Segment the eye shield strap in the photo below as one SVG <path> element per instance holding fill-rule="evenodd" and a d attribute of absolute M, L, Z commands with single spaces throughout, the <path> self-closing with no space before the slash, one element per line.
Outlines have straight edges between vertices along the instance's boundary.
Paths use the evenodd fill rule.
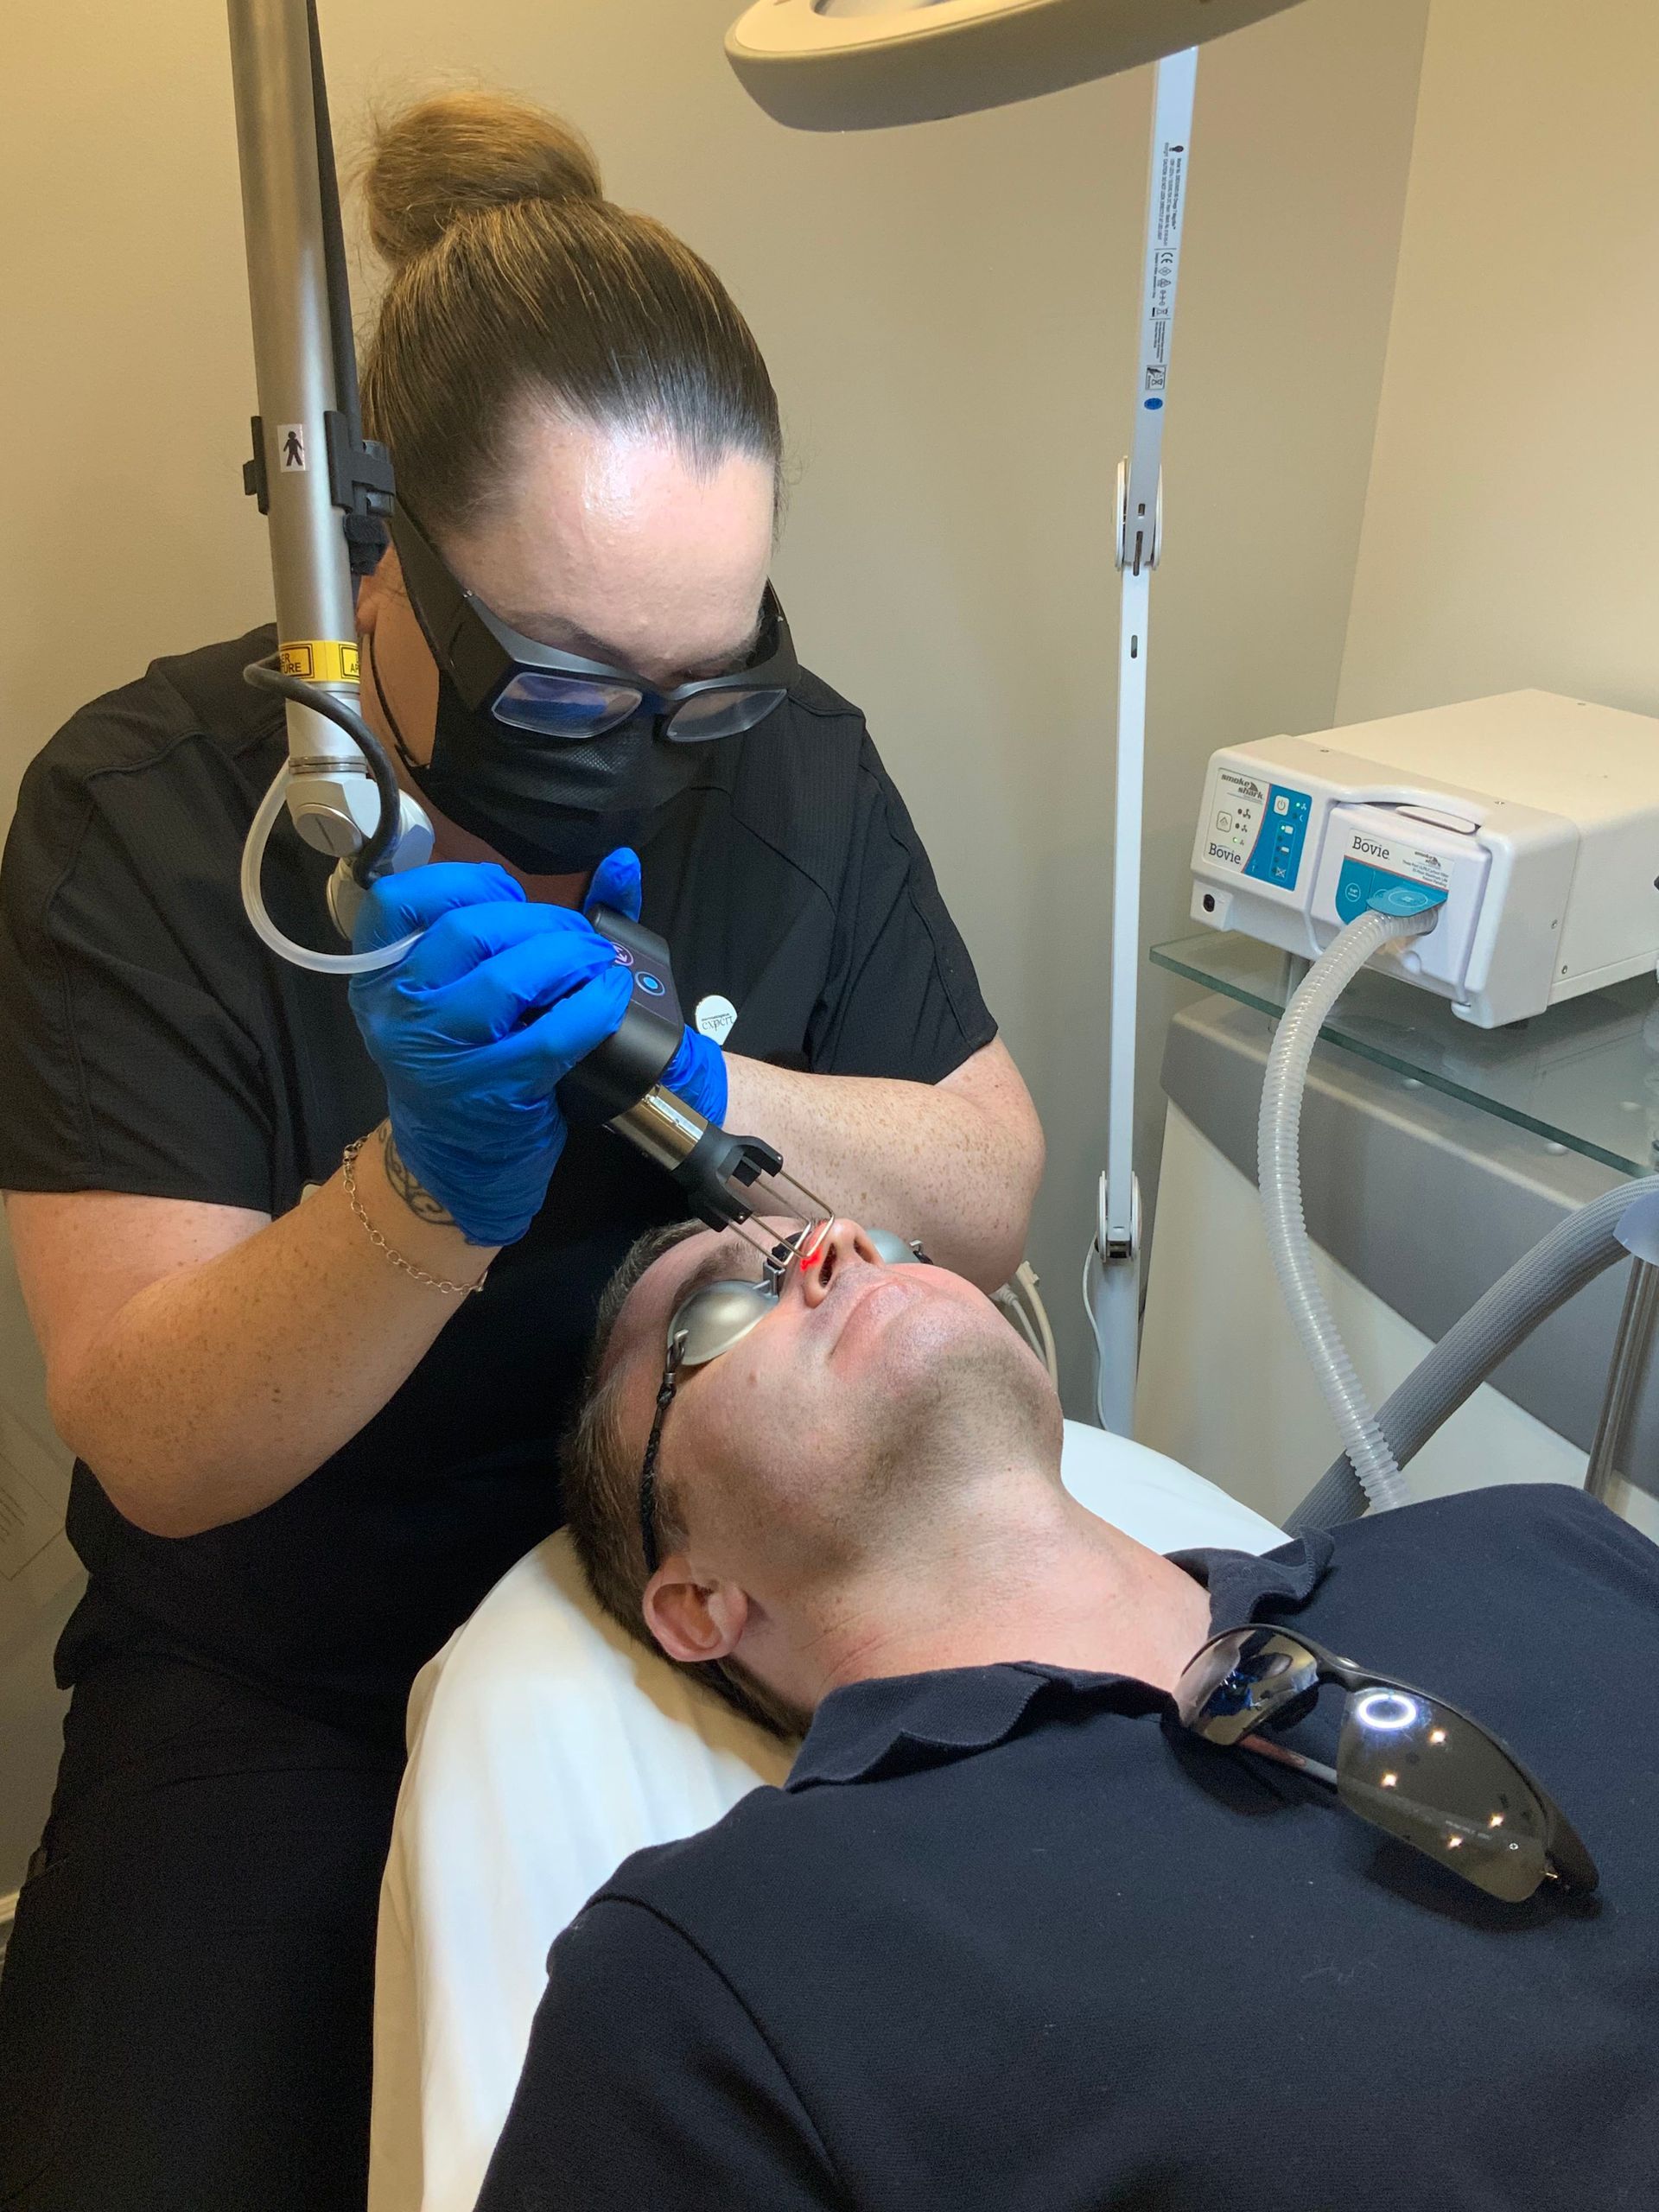
<path fill-rule="evenodd" d="M 656 1400 L 656 1412 L 643 1463 L 639 1497 L 639 1524 L 648 1579 L 657 1573 L 660 1561 L 656 1529 L 657 1484 L 656 1472 L 665 1414 L 677 1392 L 684 1338 L 677 1333 L 668 1344 L 664 1376 Z"/>

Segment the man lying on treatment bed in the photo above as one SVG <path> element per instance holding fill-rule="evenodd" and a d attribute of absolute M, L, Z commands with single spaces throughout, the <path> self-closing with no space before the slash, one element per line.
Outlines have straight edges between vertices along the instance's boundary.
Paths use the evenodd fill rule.
<path fill-rule="evenodd" d="M 859 1229 L 839 1222 L 772 1300 L 709 1285 L 756 1273 L 748 1247 L 702 1230 L 658 1233 L 619 1276 L 565 1480 L 571 1523 L 601 1601 L 679 1661 L 715 1669 L 776 1717 L 811 1719 L 785 1789 L 756 1790 L 711 1830 L 629 1859 L 556 1942 L 524 2074 L 479 2209 L 852 2207 L 1061 2212 L 1101 2208 L 1607 2207 L 1650 2202 L 1659 2148 L 1659 1549 L 1580 1493 L 1548 1485 L 1487 1490 L 1363 1521 L 1255 1558 L 1223 1552 L 1160 1559 L 1071 1501 L 1059 1485 L 1061 1413 L 1044 1372 L 982 1295 L 941 1268 L 882 1265 Z"/>

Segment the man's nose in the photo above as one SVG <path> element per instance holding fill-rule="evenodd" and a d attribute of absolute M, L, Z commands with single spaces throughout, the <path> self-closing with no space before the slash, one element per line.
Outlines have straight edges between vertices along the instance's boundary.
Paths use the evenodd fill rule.
<path fill-rule="evenodd" d="M 819 1225 L 803 1247 L 799 1268 L 802 1294 L 809 1307 L 817 1306 L 827 1295 L 837 1269 L 849 1263 L 881 1264 L 880 1256 L 862 1226 L 849 1217 L 841 1217 Z"/>

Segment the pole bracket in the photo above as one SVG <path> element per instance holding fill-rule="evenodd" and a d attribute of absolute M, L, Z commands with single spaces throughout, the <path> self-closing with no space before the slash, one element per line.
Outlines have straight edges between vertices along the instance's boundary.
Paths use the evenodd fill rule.
<path fill-rule="evenodd" d="M 372 573 L 389 540 L 386 522 L 395 503 L 394 477 L 390 454 L 382 442 L 355 434 L 345 411 L 327 409 L 322 415 L 331 501 L 342 513 L 342 528 L 353 577 Z M 262 417 L 251 418 L 251 457 L 242 465 L 244 495 L 255 499 L 261 516 L 270 513 L 269 486 Z"/>
<path fill-rule="evenodd" d="M 346 413 L 329 409 L 323 418 L 332 499 L 343 513 L 343 529 L 353 576 L 372 573 L 389 541 L 386 521 L 394 505 L 394 478 L 390 454 L 384 444 L 354 431 Z"/>
<path fill-rule="evenodd" d="M 255 498 L 260 516 L 268 516 L 270 511 L 269 487 L 264 454 L 262 418 L 257 415 L 251 418 L 251 458 L 242 464 L 242 479 L 244 495 Z"/>

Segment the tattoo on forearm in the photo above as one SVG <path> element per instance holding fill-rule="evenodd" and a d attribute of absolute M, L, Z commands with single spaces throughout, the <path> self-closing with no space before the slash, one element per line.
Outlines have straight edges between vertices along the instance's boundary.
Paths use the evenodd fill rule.
<path fill-rule="evenodd" d="M 387 1182 L 416 1218 L 433 1226 L 457 1226 L 450 1212 L 423 1185 L 403 1160 L 397 1148 L 390 1122 L 385 1125 L 383 1138 L 383 1162 Z"/>

